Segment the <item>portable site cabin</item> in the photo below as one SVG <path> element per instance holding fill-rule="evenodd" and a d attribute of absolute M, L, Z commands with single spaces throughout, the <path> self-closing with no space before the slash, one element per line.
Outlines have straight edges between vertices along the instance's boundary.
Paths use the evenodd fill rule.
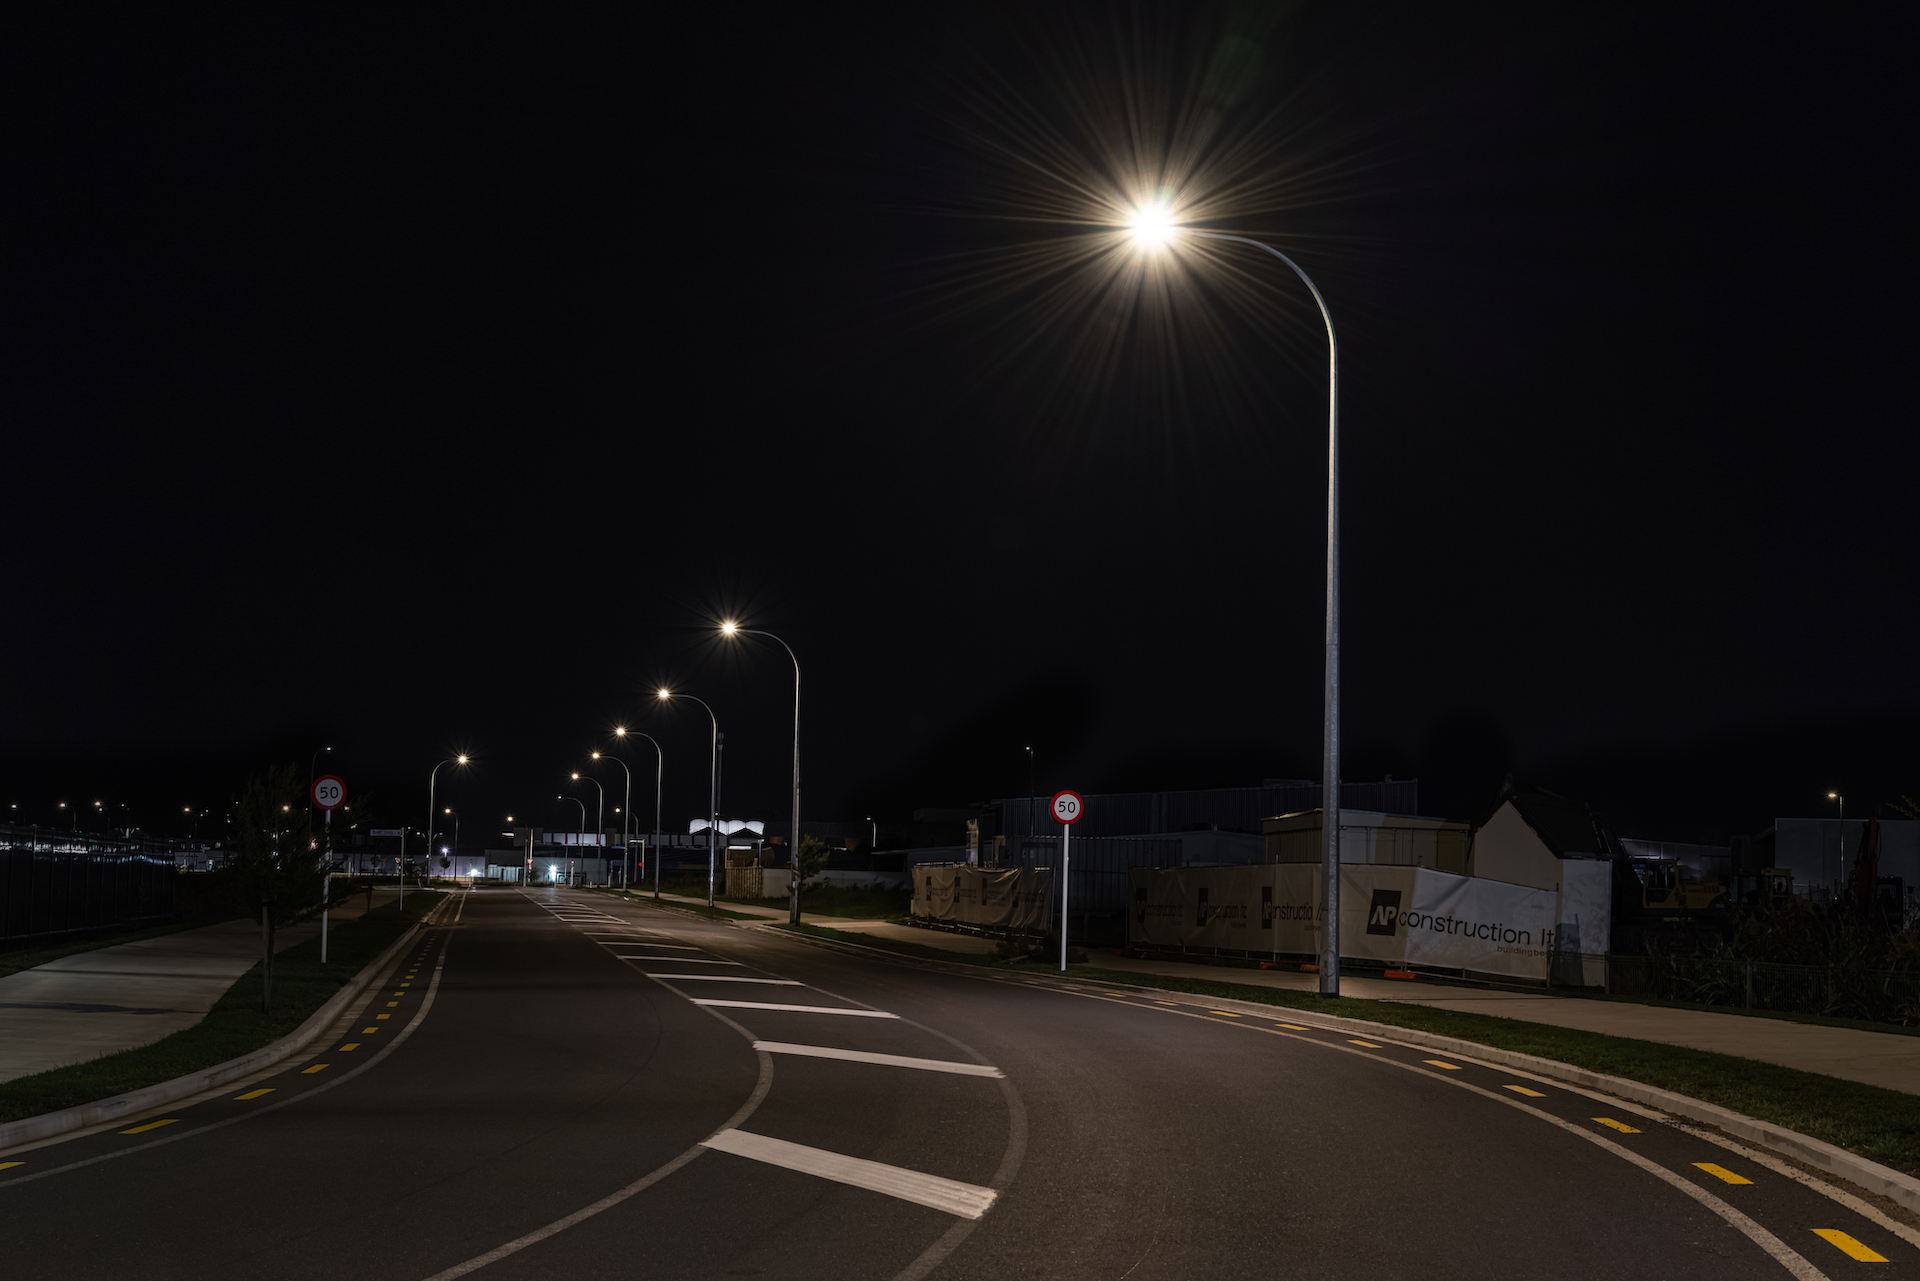
<path fill-rule="evenodd" d="M 1469 859 L 1469 875 L 1554 892 L 1558 899 L 1555 932 L 1556 951 L 1563 955 L 1605 953 L 1611 941 L 1614 842 L 1585 803 L 1540 790 L 1518 788 L 1509 781 L 1495 802 L 1494 810 L 1474 832 Z M 1597 970 L 1598 960 L 1587 963 Z"/>

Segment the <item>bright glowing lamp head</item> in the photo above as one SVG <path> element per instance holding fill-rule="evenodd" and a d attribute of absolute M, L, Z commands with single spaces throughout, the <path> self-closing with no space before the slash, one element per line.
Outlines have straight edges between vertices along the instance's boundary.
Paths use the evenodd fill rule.
<path fill-rule="evenodd" d="M 596 751 L 591 754 L 591 759 L 597 760 L 601 758 L 601 754 Z"/>
<path fill-rule="evenodd" d="M 577 772 L 571 773 L 571 777 L 573 780 L 577 780 L 581 777 Z"/>
<path fill-rule="evenodd" d="M 721 625 L 721 629 L 723 634 L 731 636 L 737 631 L 737 624 L 732 621 L 724 621 Z"/>
<path fill-rule="evenodd" d="M 663 701 L 671 698 L 671 694 L 669 690 L 665 688 L 658 689 L 658 698 Z"/>
<path fill-rule="evenodd" d="M 617 727 L 615 731 L 616 736 L 625 736 L 627 731 L 624 727 Z"/>
<path fill-rule="evenodd" d="M 1132 213 L 1128 221 L 1129 230 L 1136 244 L 1148 249 L 1164 247 L 1177 233 L 1177 225 L 1171 213 L 1164 206 L 1156 204 L 1138 206 Z"/>
<path fill-rule="evenodd" d="M 1835 792 L 1830 791 L 1827 795 L 1829 799 L 1836 799 L 1838 794 Z"/>
<path fill-rule="evenodd" d="M 457 763 L 463 765 L 468 762 L 468 757 L 465 755 L 459 755 L 456 759 Z"/>

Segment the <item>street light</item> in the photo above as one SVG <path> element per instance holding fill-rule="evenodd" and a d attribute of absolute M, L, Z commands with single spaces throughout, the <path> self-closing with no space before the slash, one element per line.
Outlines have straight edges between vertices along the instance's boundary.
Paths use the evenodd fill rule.
<path fill-rule="evenodd" d="M 430 773 L 430 791 L 428 821 L 426 833 L 426 847 L 430 862 L 435 820 L 435 791 L 438 769 L 449 763 L 456 764 L 463 767 L 468 764 L 469 759 L 467 755 L 461 754 L 438 763 Z M 404 832 L 401 838 L 401 856 L 398 881 L 400 890 L 399 902 L 403 907 L 404 899 Z"/>
<path fill-rule="evenodd" d="M 789 841 L 790 863 L 790 924 L 800 924 L 800 813 L 801 783 L 799 750 L 801 673 L 797 658 L 785 641 L 770 632 L 742 628 L 732 621 L 726 621 L 720 626 L 724 636 L 755 635 L 772 639 L 787 651 L 794 667 L 794 699 L 791 822 Z"/>
<path fill-rule="evenodd" d="M 656 747 L 656 819 L 653 830 L 654 844 L 653 856 L 655 861 L 655 897 L 657 901 L 659 893 L 660 853 L 659 849 L 661 830 L 660 822 L 664 753 L 659 743 L 649 735 L 634 730 L 631 735 L 636 738 L 645 738 Z M 615 730 L 616 736 L 627 737 L 629 732 L 626 728 L 620 727 Z"/>
<path fill-rule="evenodd" d="M 599 807 L 597 811 L 596 846 L 602 838 L 604 831 L 604 789 L 597 779 L 588 776 L 587 781 L 593 781 L 599 791 Z M 580 773 L 574 772 L 570 775 L 574 781 L 579 781 L 583 778 Z"/>
<path fill-rule="evenodd" d="M 631 772 L 623 760 L 596 751 L 591 754 L 594 760 L 606 759 L 622 765 L 626 781 L 625 804 L 619 811 L 623 816 L 623 851 L 621 887 L 623 891 L 627 888 L 627 865 L 631 855 Z"/>
<path fill-rule="evenodd" d="M 694 696 L 674 693 L 663 686 L 657 693 L 658 700 L 665 702 L 677 697 L 686 698 L 698 704 L 708 711 L 712 727 L 710 751 L 709 875 L 709 908 L 714 905 L 715 874 L 716 862 L 715 843 L 717 828 L 718 731 L 717 719 L 710 706 Z"/>
<path fill-rule="evenodd" d="M 577 797 L 556 796 L 556 801 L 570 801 L 580 806 L 580 818 L 581 834 L 584 835 L 584 827 L 585 811 L 584 802 Z"/>
<path fill-rule="evenodd" d="M 1279 259 L 1298 276 L 1310 292 L 1322 315 L 1329 343 L 1327 540 L 1322 782 L 1323 786 L 1322 849 L 1324 926 L 1319 976 L 1320 995 L 1339 996 L 1340 807 L 1339 784 L 1339 491 L 1338 356 L 1335 331 L 1328 306 L 1316 285 L 1296 262 L 1272 246 L 1247 237 L 1181 226 L 1173 212 L 1160 202 L 1137 205 L 1127 222 L 1135 244 L 1149 252 L 1168 249 L 1183 236 L 1244 244 Z"/>

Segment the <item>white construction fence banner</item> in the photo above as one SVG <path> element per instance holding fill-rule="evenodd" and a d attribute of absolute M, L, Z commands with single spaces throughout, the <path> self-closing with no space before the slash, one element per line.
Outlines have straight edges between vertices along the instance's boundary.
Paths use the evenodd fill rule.
<path fill-rule="evenodd" d="M 1556 912 L 1556 894 L 1501 882 L 1403 866 L 1343 865 L 1341 869 L 1341 956 L 1400 964 L 1419 964 L 1546 981 Z M 1318 954 L 1321 942 L 1321 872 L 1318 864 L 1133 870 L 1128 942 L 1135 946 L 1209 947 L 1268 954 Z"/>
<path fill-rule="evenodd" d="M 1044 932 L 1052 926 L 1053 906 L 1052 880 L 1050 869 L 989 870 L 965 865 L 920 865 L 912 868 L 912 915 L 935 920 L 1030 932 Z"/>

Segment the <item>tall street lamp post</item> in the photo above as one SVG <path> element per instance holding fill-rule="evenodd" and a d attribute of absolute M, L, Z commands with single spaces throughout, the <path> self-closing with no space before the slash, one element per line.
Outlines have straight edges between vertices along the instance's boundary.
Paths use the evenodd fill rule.
<path fill-rule="evenodd" d="M 733 622 L 724 622 L 721 629 L 724 635 L 753 635 L 765 637 L 782 645 L 794 665 L 794 699 L 790 847 L 790 924 L 800 924 L 800 890 L 801 868 L 799 849 L 800 845 L 800 815 L 801 783 L 799 745 L 800 723 L 800 668 L 796 657 L 785 641 L 770 632 L 741 628 Z"/>
<path fill-rule="evenodd" d="M 1179 228 L 1167 210 L 1149 205 L 1135 212 L 1131 228 L 1137 242 L 1148 248 L 1164 245 L 1177 234 L 1246 245 L 1279 259 L 1303 281 L 1321 312 L 1328 339 L 1328 457 L 1325 652 L 1323 726 L 1323 922 L 1319 982 L 1320 995 L 1331 997 L 1339 995 L 1340 864 L 1339 717 L 1339 462 L 1337 342 L 1329 308 L 1316 285 L 1296 262 L 1270 245 L 1247 237 L 1191 228 Z"/>
<path fill-rule="evenodd" d="M 656 747 L 656 817 L 653 829 L 653 856 L 655 863 L 655 896 L 657 901 L 659 889 L 659 847 L 661 831 L 660 821 L 664 754 L 658 742 L 650 736 L 640 732 L 634 731 L 631 736 L 637 738 L 645 738 Z M 616 736 L 627 737 L 630 731 L 622 727 L 615 730 Z"/>
<path fill-rule="evenodd" d="M 709 907 L 714 906 L 716 857 L 715 846 L 717 830 L 717 797 L 719 732 L 717 726 L 717 719 L 710 706 L 694 696 L 674 693 L 662 687 L 658 692 L 658 698 L 664 702 L 676 698 L 685 698 L 697 703 L 708 712 L 712 726 L 710 753 L 709 875 Z"/>
<path fill-rule="evenodd" d="M 438 769 L 450 763 L 465 767 L 469 759 L 465 754 L 444 760 L 435 766 L 430 774 L 430 792 L 428 822 L 426 833 L 426 851 L 429 861 L 432 856 L 432 845 L 435 823 L 435 793 Z M 401 839 L 401 865 L 399 871 L 400 906 L 404 905 L 404 832 Z"/>
<path fill-rule="evenodd" d="M 594 760 L 606 759 L 622 765 L 626 780 L 625 803 L 621 811 L 623 818 L 623 861 L 621 887 L 624 891 L 627 886 L 627 865 L 631 857 L 631 772 L 624 761 L 596 751 L 591 755 Z"/>
<path fill-rule="evenodd" d="M 594 782 L 599 794 L 599 802 L 596 814 L 597 825 L 596 830 L 596 848 L 604 836 L 604 789 L 597 779 L 588 776 L 586 780 Z M 583 776 L 575 771 L 571 776 L 574 781 L 580 781 Z"/>

